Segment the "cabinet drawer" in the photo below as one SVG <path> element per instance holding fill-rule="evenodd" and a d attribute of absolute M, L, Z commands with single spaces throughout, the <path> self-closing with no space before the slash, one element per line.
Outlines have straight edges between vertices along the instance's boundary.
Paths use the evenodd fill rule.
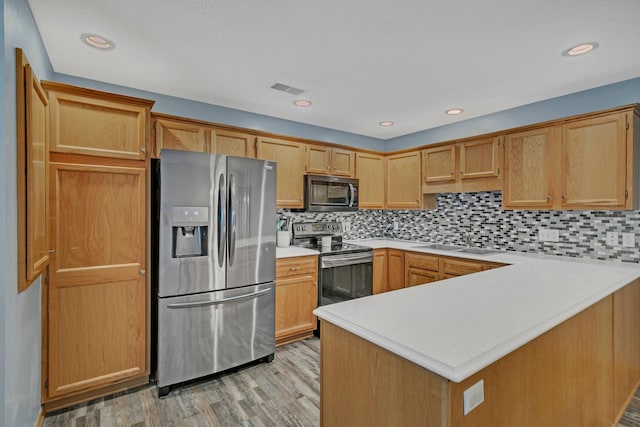
<path fill-rule="evenodd" d="M 276 260 L 276 278 L 280 278 L 299 275 L 317 274 L 317 256 L 305 256 L 303 257 L 299 257 L 281 258 Z"/>
<path fill-rule="evenodd" d="M 413 267 L 407 267 L 406 284 L 407 287 L 419 285 L 434 282 L 440 279 L 437 271 L 427 270 L 422 269 Z"/>
<path fill-rule="evenodd" d="M 438 257 L 415 253 L 407 252 L 405 256 L 405 264 L 407 268 L 412 267 L 421 269 L 426 270 L 439 271 Z"/>
<path fill-rule="evenodd" d="M 442 258 L 440 261 L 440 271 L 444 278 L 449 275 L 454 276 L 458 276 L 483 271 L 483 263 L 481 262 L 468 261 L 455 259 L 448 259 Z"/>

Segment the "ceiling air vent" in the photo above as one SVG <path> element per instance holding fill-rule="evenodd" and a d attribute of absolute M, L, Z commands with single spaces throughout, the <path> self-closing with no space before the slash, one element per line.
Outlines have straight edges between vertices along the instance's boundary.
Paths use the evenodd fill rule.
<path fill-rule="evenodd" d="M 271 88 L 277 90 L 285 92 L 296 95 L 300 95 L 306 91 L 304 90 L 279 83 L 275 83 L 275 84 L 271 86 Z"/>

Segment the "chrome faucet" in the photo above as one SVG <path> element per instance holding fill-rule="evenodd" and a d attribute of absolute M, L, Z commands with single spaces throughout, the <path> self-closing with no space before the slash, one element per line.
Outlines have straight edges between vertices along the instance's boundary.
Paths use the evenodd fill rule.
<path fill-rule="evenodd" d="M 471 235 L 470 233 L 465 231 L 464 234 L 464 239 L 466 247 L 471 247 Z"/>

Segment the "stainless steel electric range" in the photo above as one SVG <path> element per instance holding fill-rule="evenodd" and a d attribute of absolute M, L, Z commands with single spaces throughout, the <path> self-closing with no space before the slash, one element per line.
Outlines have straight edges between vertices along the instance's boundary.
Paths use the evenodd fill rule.
<path fill-rule="evenodd" d="M 308 248 L 319 250 L 318 293 L 318 305 L 326 305 L 365 296 L 372 295 L 373 249 L 364 246 L 343 242 L 343 231 L 341 222 L 307 222 L 293 224 L 293 245 Z"/>

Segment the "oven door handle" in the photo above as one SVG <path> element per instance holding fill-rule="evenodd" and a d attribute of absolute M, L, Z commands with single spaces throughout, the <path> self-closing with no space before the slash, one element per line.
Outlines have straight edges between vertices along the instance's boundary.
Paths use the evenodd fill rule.
<path fill-rule="evenodd" d="M 366 252 L 364 253 L 355 253 L 338 255 L 324 256 L 321 257 L 321 268 L 328 268 L 352 265 L 354 264 L 373 263 L 373 257 L 372 252 Z"/>

